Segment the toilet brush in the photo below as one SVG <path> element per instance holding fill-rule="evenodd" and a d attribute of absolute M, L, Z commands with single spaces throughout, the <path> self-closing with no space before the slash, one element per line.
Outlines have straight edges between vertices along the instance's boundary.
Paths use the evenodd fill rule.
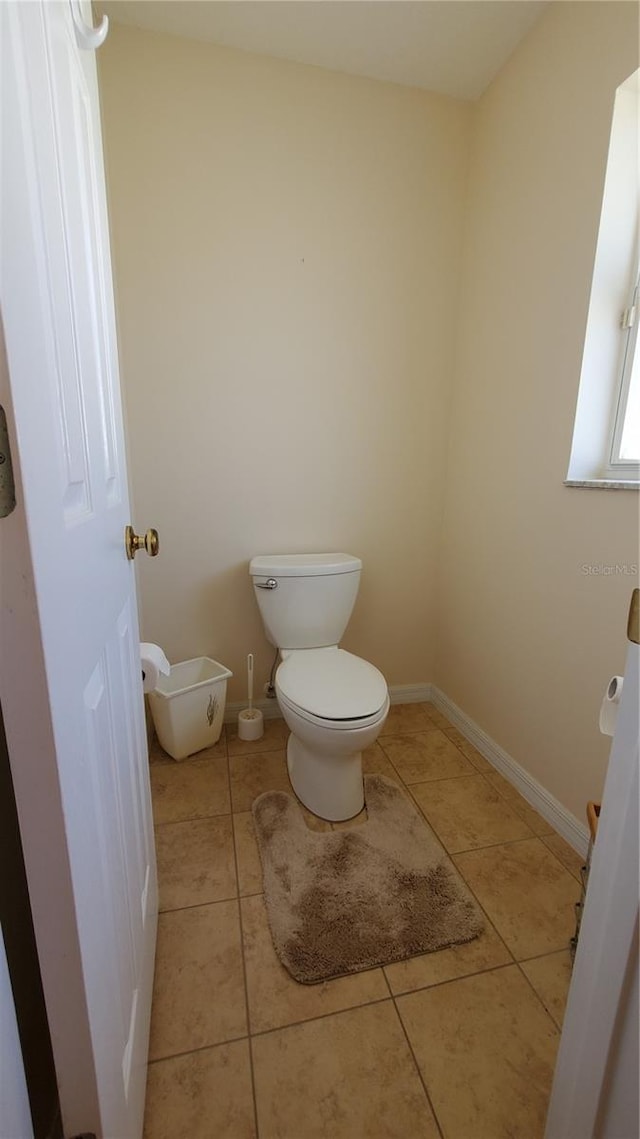
<path fill-rule="evenodd" d="M 253 708 L 253 654 L 249 653 L 247 659 L 248 685 L 248 707 L 239 712 L 238 719 L 238 737 L 243 740 L 251 741 L 260 739 L 263 734 L 263 715 L 261 711 Z"/>

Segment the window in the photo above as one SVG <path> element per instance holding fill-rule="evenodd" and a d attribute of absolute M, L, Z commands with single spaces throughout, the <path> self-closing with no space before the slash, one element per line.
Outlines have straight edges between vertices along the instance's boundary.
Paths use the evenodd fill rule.
<path fill-rule="evenodd" d="M 621 327 L 625 333 L 622 356 L 622 365 L 614 415 L 612 438 L 608 468 L 612 477 L 638 477 L 637 470 L 640 459 L 640 371 L 639 354 L 636 350 L 638 328 L 640 281 L 637 277 L 630 305 L 622 314 Z"/>
<path fill-rule="evenodd" d="M 636 350 L 640 317 L 640 206 L 638 149 L 640 70 L 622 84 L 616 95 L 582 366 L 572 448 L 567 483 L 636 486 L 640 485 L 640 344 Z"/>

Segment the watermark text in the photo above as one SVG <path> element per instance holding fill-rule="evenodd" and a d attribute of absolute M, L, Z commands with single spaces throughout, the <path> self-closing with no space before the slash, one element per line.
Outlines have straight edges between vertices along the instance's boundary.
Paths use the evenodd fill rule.
<path fill-rule="evenodd" d="M 611 564 L 603 563 L 582 563 L 580 567 L 580 572 L 585 576 L 638 576 L 638 564 L 622 563 L 615 563 Z"/>

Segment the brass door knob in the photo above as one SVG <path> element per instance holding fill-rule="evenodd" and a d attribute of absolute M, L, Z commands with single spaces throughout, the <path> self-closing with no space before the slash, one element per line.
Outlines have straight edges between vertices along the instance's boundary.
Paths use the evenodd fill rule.
<path fill-rule="evenodd" d="M 144 536 L 136 535 L 131 524 L 125 528 L 125 547 L 127 558 L 132 561 L 139 549 L 144 549 L 150 557 L 154 557 L 158 555 L 159 549 L 159 538 L 157 530 L 151 528 L 147 530 Z"/>

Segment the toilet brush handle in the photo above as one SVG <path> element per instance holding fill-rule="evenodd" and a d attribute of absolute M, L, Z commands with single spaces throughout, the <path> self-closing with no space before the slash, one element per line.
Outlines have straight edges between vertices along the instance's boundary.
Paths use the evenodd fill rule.
<path fill-rule="evenodd" d="M 251 711 L 252 707 L 253 693 L 253 654 L 249 653 L 247 658 L 248 678 L 248 694 L 249 710 Z"/>

